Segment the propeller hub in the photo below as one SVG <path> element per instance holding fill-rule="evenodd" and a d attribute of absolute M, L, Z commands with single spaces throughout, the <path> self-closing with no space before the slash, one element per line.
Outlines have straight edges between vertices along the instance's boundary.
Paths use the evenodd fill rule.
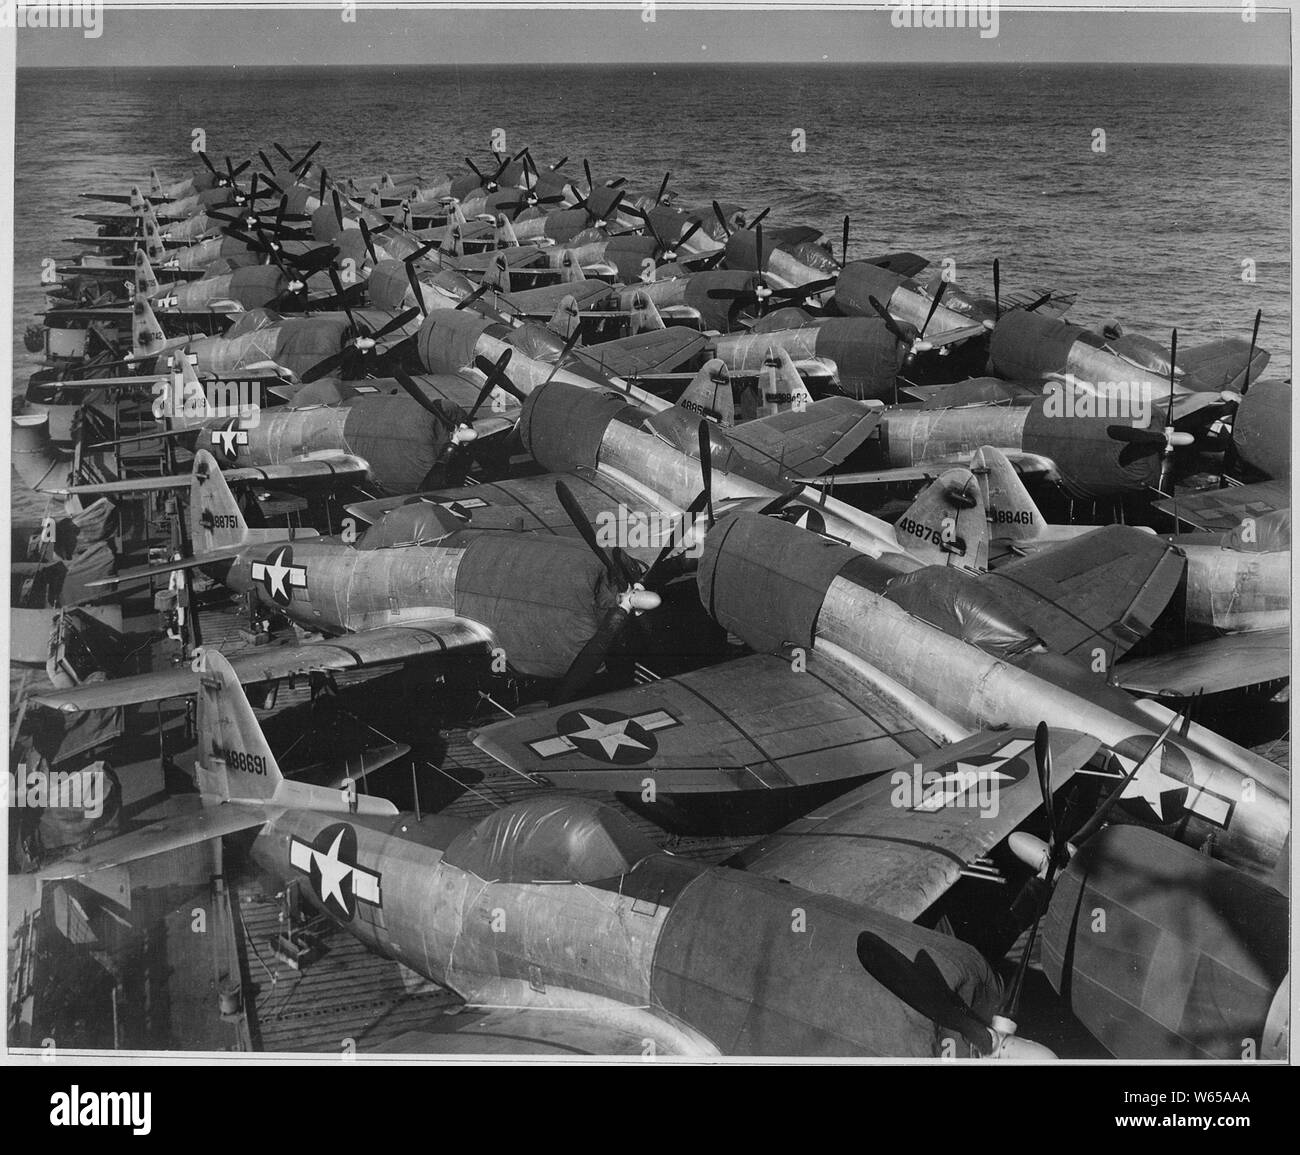
<path fill-rule="evenodd" d="M 471 426 L 465 425 L 460 425 L 452 435 L 451 440 L 456 444 L 466 444 L 475 440 L 478 435 L 477 431 Z"/>
<path fill-rule="evenodd" d="M 638 585 L 623 593 L 619 599 L 620 607 L 633 614 L 641 614 L 658 608 L 662 602 L 661 596 L 653 591 L 649 591 Z"/>

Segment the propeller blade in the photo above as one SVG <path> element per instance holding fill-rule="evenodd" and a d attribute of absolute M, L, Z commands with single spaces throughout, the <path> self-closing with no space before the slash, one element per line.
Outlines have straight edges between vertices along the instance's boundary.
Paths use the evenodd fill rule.
<path fill-rule="evenodd" d="M 770 213 L 771 209 L 770 206 L 762 210 L 754 220 L 749 225 L 750 228 L 757 228 L 762 220 Z"/>
<path fill-rule="evenodd" d="M 495 364 L 482 356 L 476 357 L 474 364 L 494 385 L 514 397 L 522 403 L 525 399 L 525 395 L 517 388 L 506 374 L 505 369 L 511 358 L 513 350 L 506 349 Z"/>
<path fill-rule="evenodd" d="M 1240 391 L 1242 398 L 1246 395 L 1250 382 L 1251 365 L 1253 360 L 1253 355 L 1262 318 L 1262 308 L 1257 310 L 1254 321 L 1243 383 Z"/>
<path fill-rule="evenodd" d="M 1120 800 L 1126 788 L 1160 750 L 1179 721 L 1176 715 L 1166 725 L 1142 759 L 1121 779 L 1105 802 L 1101 805 L 1075 835 L 1073 841 L 1077 846 L 1081 846 L 1100 829 L 1113 806 Z"/>
<path fill-rule="evenodd" d="M 846 214 L 843 221 L 842 234 L 842 249 L 841 266 L 847 265 L 847 250 L 849 238 L 850 226 L 850 218 Z"/>
<path fill-rule="evenodd" d="M 392 319 L 376 332 L 372 334 L 372 338 L 377 341 L 403 327 L 420 314 L 420 309 L 412 306 Z"/>
<path fill-rule="evenodd" d="M 1114 440 L 1135 445 L 1163 449 L 1166 443 L 1165 436 L 1152 430 L 1124 425 L 1109 425 L 1107 429 L 1108 436 Z"/>
<path fill-rule="evenodd" d="M 550 700 L 552 705 L 567 703 L 578 697 L 605 662 L 607 656 L 631 617 L 630 613 L 620 606 L 615 606 L 604 617 L 593 636 L 577 654 Z"/>
<path fill-rule="evenodd" d="M 423 408 L 427 410 L 445 424 L 447 418 L 446 414 L 437 408 L 433 400 L 427 396 L 404 370 L 398 368 L 393 371 L 394 377 L 405 392 Z"/>
<path fill-rule="evenodd" d="M 594 529 L 581 506 L 564 480 L 557 480 L 555 486 L 557 497 L 566 514 L 593 553 L 603 564 L 612 583 L 618 582 L 620 575 L 612 556 L 599 545 Z"/>
<path fill-rule="evenodd" d="M 476 287 L 472 292 L 460 300 L 454 307 L 457 311 L 466 308 L 482 297 L 492 286 L 485 282 Z"/>
<path fill-rule="evenodd" d="M 697 220 L 679 237 L 675 247 L 683 247 L 687 242 L 702 226 L 703 221 Z"/>
<path fill-rule="evenodd" d="M 341 364 L 344 358 L 343 351 L 332 355 L 317 363 L 300 375 L 300 379 L 304 384 L 308 384 L 326 375 Z"/>
<path fill-rule="evenodd" d="M 911 341 L 895 320 L 875 296 L 868 296 L 869 303 L 881 318 L 889 332 L 901 343 L 910 347 Z"/>
<path fill-rule="evenodd" d="M 712 208 L 728 239 L 730 238 L 732 231 L 724 215 L 718 202 L 716 200 L 712 202 Z"/>
<path fill-rule="evenodd" d="M 373 242 L 371 231 L 366 221 L 362 218 L 359 223 L 365 247 L 373 263 L 377 260 L 376 253 Z"/>
<path fill-rule="evenodd" d="M 212 163 L 205 152 L 199 151 L 197 154 L 207 169 L 220 181 L 222 176 Z"/>
<path fill-rule="evenodd" d="M 988 1029 L 950 988 L 927 951 L 919 951 L 914 962 L 878 935 L 864 931 L 858 935 L 856 950 L 860 964 L 873 979 L 911 1009 L 943 1028 L 958 1034 L 981 1054 L 987 1053 L 993 1043 Z"/>
<path fill-rule="evenodd" d="M 655 206 L 661 204 L 671 177 L 671 172 L 667 171 L 664 176 L 655 199 Z"/>
<path fill-rule="evenodd" d="M 542 384 L 548 384 L 572 351 L 579 337 L 581 330 L 580 325 L 576 325 L 566 339 L 564 344 L 549 373 Z"/>
<path fill-rule="evenodd" d="M 1025 312 L 1033 312 L 1052 299 L 1053 293 L 1050 291 L 1041 296 L 1029 305 L 1025 307 Z"/>
<path fill-rule="evenodd" d="M 257 154 L 269 174 L 275 175 L 275 171 L 270 161 L 263 150 L 258 150 Z"/>
<path fill-rule="evenodd" d="M 933 298 L 924 323 L 919 334 L 920 338 L 923 339 L 930 323 L 940 304 L 948 284 L 947 280 L 940 280 L 938 287 Z"/>
<path fill-rule="evenodd" d="M 345 313 L 351 326 L 359 332 L 362 327 L 357 321 L 346 300 L 344 289 L 336 269 L 331 265 L 328 271 L 329 278 L 337 296 L 340 306 Z"/>
<path fill-rule="evenodd" d="M 1035 731 L 1034 749 L 1035 761 L 1049 835 L 1049 846 L 1054 857 L 1059 854 L 1061 843 L 1057 827 L 1051 781 L 1052 766 L 1049 729 L 1046 723 L 1040 721 Z"/>
<path fill-rule="evenodd" d="M 321 147 L 322 141 L 318 139 L 296 164 L 291 166 L 291 171 L 298 170 L 305 174 L 306 168 L 315 152 Z"/>
<path fill-rule="evenodd" d="M 712 476 L 711 443 L 707 422 L 701 419 L 697 429 L 702 485 L 708 519 L 708 525 L 711 530 L 715 523 L 715 516 L 712 491 Z"/>
<path fill-rule="evenodd" d="M 342 227 L 344 218 L 343 216 L 341 198 L 337 189 L 332 189 L 332 201 L 335 215 L 339 226 Z"/>
<path fill-rule="evenodd" d="M 993 266 L 993 277 L 995 312 L 995 320 L 1000 318 L 1001 313 L 1000 300 L 1000 263 L 998 259 L 994 257 Z"/>

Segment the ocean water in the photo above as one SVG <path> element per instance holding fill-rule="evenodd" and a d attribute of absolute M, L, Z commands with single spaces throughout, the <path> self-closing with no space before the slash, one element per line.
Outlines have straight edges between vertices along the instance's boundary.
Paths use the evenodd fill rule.
<path fill-rule="evenodd" d="M 580 175 L 584 155 L 599 180 L 625 175 L 634 190 L 653 190 L 666 170 L 681 204 L 729 199 L 756 210 L 770 205 L 772 224 L 811 223 L 838 241 L 843 214 L 852 217 L 850 257 L 901 248 L 956 262 L 957 282 L 972 292 L 991 292 L 991 261 L 1000 257 L 1004 286 L 1051 285 L 1079 291 L 1072 318 L 1088 325 L 1118 318 L 1127 329 L 1166 339 L 1176 325 L 1183 346 L 1221 335 L 1248 336 L 1254 311 L 1265 310 L 1259 341 L 1274 354 L 1270 375 L 1290 376 L 1290 238 L 1289 75 L 1286 69 L 1185 66 L 692 66 L 26 70 L 17 75 L 15 301 L 16 377 L 21 381 L 33 365 L 22 349 L 21 333 L 44 303 L 39 281 L 41 259 L 74 252 L 59 239 L 81 231 L 72 214 L 95 209 L 76 195 L 86 190 L 124 191 L 155 167 L 169 181 L 198 166 L 190 151 L 192 128 L 205 129 L 209 156 L 240 159 L 278 139 L 295 155 L 323 138 L 317 157 L 335 174 L 416 173 L 433 180 L 468 154 L 485 161 L 493 129 L 504 128 L 509 150 L 530 144 L 539 163 L 570 157 L 565 171 Z M 795 128 L 806 133 L 806 152 L 791 149 Z M 1253 262 L 1254 283 L 1243 279 L 1243 262 Z M 1105 132 L 1105 152 L 1094 149 L 1097 129 Z"/>

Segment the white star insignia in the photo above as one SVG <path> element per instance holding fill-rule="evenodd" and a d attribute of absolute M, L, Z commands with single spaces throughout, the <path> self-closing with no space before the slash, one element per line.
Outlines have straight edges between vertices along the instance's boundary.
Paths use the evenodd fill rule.
<path fill-rule="evenodd" d="M 645 744 L 629 736 L 626 731 L 631 719 L 625 718 L 609 723 L 598 722 L 580 711 L 579 715 L 589 728 L 582 731 L 571 731 L 568 736 L 572 739 L 583 739 L 599 743 L 607 757 L 611 757 L 620 747 L 627 746 L 643 750 L 649 749 Z"/>

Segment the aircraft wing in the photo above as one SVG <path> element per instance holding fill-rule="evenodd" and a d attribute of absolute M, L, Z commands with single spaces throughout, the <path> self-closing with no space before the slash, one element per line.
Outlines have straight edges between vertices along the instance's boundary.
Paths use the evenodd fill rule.
<path fill-rule="evenodd" d="M 418 1055 L 645 1055 L 649 1031 L 654 1031 L 655 1055 L 713 1054 L 717 1051 L 691 1048 L 684 1038 L 679 1049 L 665 1043 L 662 1030 L 639 1024 L 633 1014 L 623 1023 L 614 1015 L 592 1009 L 545 1006 L 512 1006 L 490 1007 L 473 1005 L 455 1009 L 455 1013 L 434 1015 L 419 1028 L 405 1032 L 373 1048 L 367 1052 Z"/>
<path fill-rule="evenodd" d="M 406 661 L 493 644 L 492 634 L 486 627 L 471 619 L 449 616 L 380 627 L 335 639 L 328 638 L 299 645 L 255 648 L 227 659 L 242 685 L 319 672 L 339 672 Z M 199 675 L 187 667 L 81 685 L 65 690 L 53 689 L 31 696 L 28 701 L 67 713 L 145 703 L 196 693 Z"/>
<path fill-rule="evenodd" d="M 195 797 L 195 805 L 122 834 L 116 835 L 57 861 L 42 869 L 38 876 L 43 882 L 81 877 L 96 872 L 126 865 L 132 862 L 260 826 L 266 822 L 267 814 L 264 807 L 235 803 L 199 808 Z"/>
<path fill-rule="evenodd" d="M 562 281 L 547 285 L 512 292 L 502 301 L 519 316 L 544 320 L 549 320 L 565 297 L 572 296 L 581 311 L 585 305 L 607 300 L 611 292 L 610 284 L 593 278 L 578 282 Z"/>
<path fill-rule="evenodd" d="M 875 431 L 883 410 L 866 408 L 862 403 L 845 397 L 829 397 L 797 410 L 793 408 L 735 426 L 728 432 L 729 439 L 740 447 L 743 454 L 767 462 L 783 465 L 788 471 L 818 476 L 840 464 Z"/>
<path fill-rule="evenodd" d="M 109 304 L 100 306 L 76 307 L 56 307 L 46 312 L 45 316 L 46 320 L 71 321 L 90 323 L 101 321 L 130 321 L 133 317 L 133 310 L 130 305 L 118 305 Z"/>
<path fill-rule="evenodd" d="M 1268 480 L 1262 482 L 1207 491 L 1153 502 L 1154 508 L 1172 517 L 1176 511 L 1178 519 L 1199 530 L 1222 532 L 1234 529 L 1247 517 L 1258 517 L 1291 506 L 1289 483 L 1285 480 Z"/>
<path fill-rule="evenodd" d="M 1111 525 L 1002 566 L 982 579 L 1033 627 L 1051 650 L 1065 654 L 1077 653 L 1091 664 L 1095 647 L 1105 649 L 1108 669 L 1148 632 L 1177 590 L 1187 562 L 1175 547 L 1134 527 Z"/>
<path fill-rule="evenodd" d="M 886 468 L 878 470 L 847 473 L 821 477 L 812 477 L 797 479 L 807 484 L 854 485 L 891 484 L 912 481 L 932 481 L 948 469 L 968 466 L 971 455 L 962 453 L 939 457 L 916 465 Z M 1009 448 L 1001 450 L 1019 474 L 1054 474 L 1055 463 L 1043 456 Z"/>
<path fill-rule="evenodd" d="M 1227 635 L 1175 650 L 1119 664 L 1113 671 L 1118 684 L 1126 690 L 1148 696 L 1167 697 L 1188 697 L 1202 691 L 1213 693 L 1289 678 L 1291 668 L 1290 630 L 1277 629 Z"/>
<path fill-rule="evenodd" d="M 466 518 L 470 528 L 550 533 L 576 537 L 579 533 L 555 494 L 556 475 L 543 475 L 420 494 L 419 499 L 443 506 L 453 513 Z M 594 525 L 621 507 L 627 511 L 629 529 L 637 519 L 659 517 L 662 529 L 672 528 L 661 516 L 676 512 L 665 503 L 653 501 L 650 492 L 642 492 L 595 471 L 584 470 L 580 473 L 562 475 L 564 481 Z M 347 512 L 373 525 L 392 509 L 414 500 L 409 496 L 350 503 Z M 625 548 L 630 555 L 648 564 L 656 558 L 665 541 L 662 535 L 650 532 L 653 523 L 647 520 L 644 544 L 629 532 Z"/>
<path fill-rule="evenodd" d="M 222 476 L 229 485 L 296 483 L 318 480 L 333 481 L 348 481 L 369 475 L 369 465 L 364 459 L 354 455 L 330 451 L 285 461 L 274 465 L 237 467 L 223 471 Z M 192 474 L 119 480 L 75 486 L 49 491 L 57 494 L 99 495 L 146 492 L 173 489 L 188 489 L 192 481 Z"/>
<path fill-rule="evenodd" d="M 937 749 L 927 720 L 911 717 L 904 706 L 829 658 L 812 651 L 805 672 L 795 673 L 789 660 L 770 655 L 753 655 L 701 670 L 489 725 L 473 734 L 474 743 L 508 767 L 554 787 L 643 792 L 645 778 L 653 778 L 661 794 L 710 793 L 812 786 L 879 774 Z"/>
<path fill-rule="evenodd" d="M 646 331 L 595 345 L 575 348 L 572 355 L 577 360 L 610 375 L 627 378 L 671 372 L 690 360 L 704 348 L 706 340 L 703 334 L 687 326 L 672 326 L 661 329 Z"/>
<path fill-rule="evenodd" d="M 936 349 L 959 343 L 986 334 L 989 330 L 980 322 L 975 322 L 970 324 L 941 332 L 932 334 L 927 334 L 924 339 L 925 343 Z"/>
<path fill-rule="evenodd" d="M 740 856 L 744 869 L 913 921 L 940 898 L 975 861 L 985 856 L 1043 803 L 1034 761 L 1032 730 L 987 731 L 919 758 L 919 772 L 910 760 L 901 761 L 894 774 L 883 775 L 862 785 L 745 849 Z M 1072 731 L 1052 730 L 1052 790 L 1060 789 L 1100 748 L 1099 739 Z"/>

